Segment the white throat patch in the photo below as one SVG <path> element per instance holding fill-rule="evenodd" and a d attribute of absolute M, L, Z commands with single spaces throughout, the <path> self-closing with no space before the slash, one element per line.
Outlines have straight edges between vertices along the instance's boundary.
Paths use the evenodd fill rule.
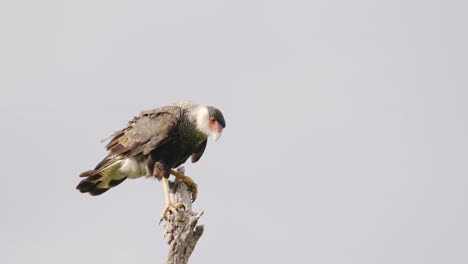
<path fill-rule="evenodd" d="M 196 119 L 197 129 L 207 136 L 207 137 L 211 135 L 211 132 L 209 127 L 209 123 L 210 121 L 208 109 L 204 106 L 199 106 L 195 113 L 196 117 Z"/>

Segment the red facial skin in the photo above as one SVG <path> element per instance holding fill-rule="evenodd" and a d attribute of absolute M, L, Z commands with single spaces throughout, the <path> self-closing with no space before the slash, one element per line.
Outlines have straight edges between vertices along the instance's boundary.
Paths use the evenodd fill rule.
<path fill-rule="evenodd" d="M 223 128 L 220 124 L 220 123 L 213 119 L 211 121 L 210 119 L 209 127 L 212 132 L 222 133 Z"/>

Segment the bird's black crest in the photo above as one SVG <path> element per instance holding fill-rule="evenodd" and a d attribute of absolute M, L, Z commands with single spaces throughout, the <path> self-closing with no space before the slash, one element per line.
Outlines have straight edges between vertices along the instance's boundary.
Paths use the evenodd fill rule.
<path fill-rule="evenodd" d="M 223 114 L 222 113 L 219 109 L 216 108 L 211 106 L 207 106 L 207 107 L 209 114 L 210 118 L 214 118 L 215 120 L 219 122 L 219 123 L 224 129 L 226 126 L 226 125 Z"/>

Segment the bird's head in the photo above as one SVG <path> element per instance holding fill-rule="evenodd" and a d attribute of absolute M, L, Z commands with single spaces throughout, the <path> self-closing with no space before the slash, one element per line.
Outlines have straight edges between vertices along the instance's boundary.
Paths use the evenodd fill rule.
<path fill-rule="evenodd" d="M 224 128 L 226 127 L 226 124 L 223 115 L 220 110 L 212 106 L 202 106 L 197 108 L 196 113 L 196 121 L 197 129 L 207 136 L 207 137 L 211 136 L 216 142 L 220 137 Z"/>

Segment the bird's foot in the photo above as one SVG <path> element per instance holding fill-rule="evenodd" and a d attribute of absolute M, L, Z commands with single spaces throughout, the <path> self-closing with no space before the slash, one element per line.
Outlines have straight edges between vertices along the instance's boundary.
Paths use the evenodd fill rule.
<path fill-rule="evenodd" d="M 191 188 L 192 192 L 192 202 L 193 202 L 197 199 L 198 191 L 198 186 L 190 177 L 186 176 L 182 179 L 179 180 L 183 182 L 187 185 L 187 186 Z"/>
<path fill-rule="evenodd" d="M 185 210 L 185 206 L 181 203 L 176 204 L 168 203 L 162 213 L 161 218 L 159 222 L 160 223 L 164 220 L 168 221 L 168 214 L 169 212 L 175 215 L 174 216 L 175 221 L 179 221 L 180 220 L 179 209 L 182 208 Z"/>
<path fill-rule="evenodd" d="M 192 202 L 193 202 L 197 199 L 198 191 L 198 186 L 193 180 L 193 179 L 179 172 L 172 170 L 171 169 L 171 174 L 175 176 L 179 181 L 181 181 L 191 188 L 192 192 Z"/>

